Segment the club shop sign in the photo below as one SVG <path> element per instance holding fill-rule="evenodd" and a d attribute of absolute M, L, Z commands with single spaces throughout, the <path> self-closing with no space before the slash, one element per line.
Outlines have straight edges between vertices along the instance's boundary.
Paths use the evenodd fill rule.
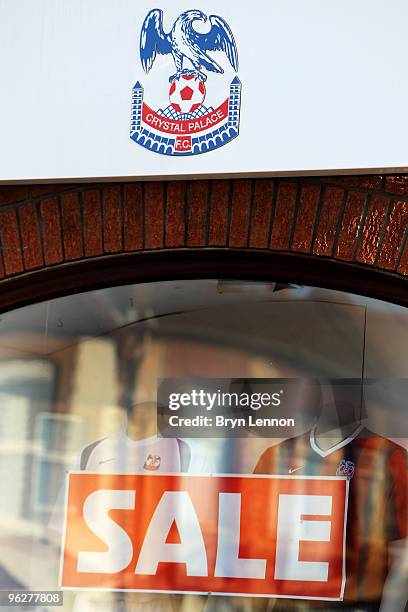
<path fill-rule="evenodd" d="M 241 98 L 241 83 L 237 75 L 225 89 L 225 99 L 218 100 L 214 106 L 209 106 L 206 97 L 210 100 L 213 96 L 206 90 L 207 72 L 224 76 L 224 69 L 211 56 L 210 52 L 221 52 L 225 54 L 232 69 L 238 72 L 238 53 L 234 36 L 228 24 L 222 17 L 215 15 L 208 16 L 200 10 L 188 10 L 179 15 L 168 34 L 163 30 L 163 10 L 154 8 L 147 15 L 142 25 L 140 39 L 140 58 L 144 70 L 147 74 L 153 67 L 157 55 L 171 55 L 177 72 L 169 77 L 169 92 L 168 99 L 163 109 L 155 111 L 144 101 L 144 88 L 138 80 L 133 89 L 132 104 L 131 139 L 146 148 L 157 153 L 175 156 L 198 154 L 214 150 L 227 143 L 238 136 Z M 209 30 L 201 34 L 193 25 L 198 22 L 203 23 L 209 22 Z"/>
<path fill-rule="evenodd" d="M 345 538 L 348 492 L 348 479 L 343 477 L 231 476 L 121 475 L 82 473 L 70 473 L 68 481 L 65 534 L 62 551 L 61 586 L 66 589 L 96 589 L 177 593 L 210 593 L 341 601 L 345 586 Z"/>
<path fill-rule="evenodd" d="M 0 182 L 24 181 L 162 178 L 170 177 L 267 176 L 291 173 L 375 172 L 408 171 L 408 123 L 405 119 L 408 82 L 404 77 L 408 52 L 408 3 L 404 0 L 331 0 L 259 0 L 248 2 L 202 0 L 193 4 L 183 0 L 71 0 L 62 4 L 54 0 L 28 1 L 3 0 L 0 4 L 1 74 L 0 127 Z"/>

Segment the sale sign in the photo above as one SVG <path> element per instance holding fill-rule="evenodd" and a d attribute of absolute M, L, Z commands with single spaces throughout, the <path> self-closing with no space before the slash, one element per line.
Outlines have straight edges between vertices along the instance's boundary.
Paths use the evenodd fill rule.
<path fill-rule="evenodd" d="M 348 495 L 348 480 L 344 477 L 267 476 L 262 475 L 240 476 L 232 475 L 208 476 L 149 474 L 113 474 L 69 473 L 67 484 L 66 521 L 61 563 L 61 587 L 67 589 L 98 589 L 176 593 L 194 593 L 330 600 L 342 600 L 345 585 L 345 538 Z"/>

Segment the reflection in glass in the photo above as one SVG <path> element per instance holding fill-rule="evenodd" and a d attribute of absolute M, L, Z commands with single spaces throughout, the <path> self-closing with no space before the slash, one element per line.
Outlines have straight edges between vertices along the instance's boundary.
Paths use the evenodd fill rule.
<path fill-rule="evenodd" d="M 164 282 L 112 288 L 61 298 L 4 314 L 0 330 L 0 485 L 0 588 L 57 589 L 65 508 L 65 478 L 68 471 L 108 473 L 272 474 L 345 476 L 350 482 L 347 534 L 345 609 L 372 610 L 387 605 L 396 610 L 404 610 L 408 577 L 408 554 L 406 545 L 407 483 L 406 451 L 408 435 L 406 414 L 408 325 L 405 308 L 334 291 L 282 285 L 205 280 Z M 163 379 L 313 379 L 319 382 L 319 399 L 306 410 L 302 402 L 290 405 L 296 414 L 296 430 L 291 440 L 253 435 L 241 439 L 227 435 L 218 438 L 170 439 L 157 436 L 156 397 L 159 382 Z M 93 591 L 65 591 L 65 610 L 294 610 L 335 609 L 338 604 L 288 599 Z"/>

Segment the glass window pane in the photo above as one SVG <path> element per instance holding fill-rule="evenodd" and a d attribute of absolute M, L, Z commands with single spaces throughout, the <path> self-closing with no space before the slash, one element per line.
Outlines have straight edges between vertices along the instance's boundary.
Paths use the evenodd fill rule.
<path fill-rule="evenodd" d="M 333 290 L 278 284 L 216 279 L 160 282 L 115 287 L 65 297 L 5 313 L 0 324 L 0 585 L 1 589 L 58 590 L 64 586 L 64 610 L 330 610 L 404 610 L 407 601 L 408 567 L 407 527 L 408 486 L 407 465 L 408 320 L 406 308 Z"/>

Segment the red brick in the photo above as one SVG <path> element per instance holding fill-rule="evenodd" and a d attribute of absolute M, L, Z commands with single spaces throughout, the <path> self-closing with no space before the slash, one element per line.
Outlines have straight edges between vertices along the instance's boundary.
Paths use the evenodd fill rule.
<path fill-rule="evenodd" d="M 55 195 L 68 190 L 76 189 L 81 186 L 77 184 L 70 184 L 66 183 L 64 184 L 53 184 L 55 185 L 48 184 L 33 186 L 31 188 L 31 195 L 33 198 L 40 197 L 47 195 Z"/>
<path fill-rule="evenodd" d="M 22 201 L 28 198 L 29 193 L 28 188 L 19 186 L 13 187 L 5 186 L 0 187 L 0 205 L 5 205 L 14 203 Z"/>
<path fill-rule="evenodd" d="M 311 251 L 314 228 L 319 201 L 320 193 L 320 187 L 313 185 L 302 185 L 294 234 L 291 248 L 295 251 L 307 253 Z"/>
<path fill-rule="evenodd" d="M 405 244 L 404 249 L 401 256 L 400 262 L 398 266 L 398 273 L 399 273 L 405 276 L 408 276 L 408 239 Z"/>
<path fill-rule="evenodd" d="M 343 259 L 349 261 L 353 261 L 357 244 L 361 229 L 361 223 L 366 197 L 366 193 L 354 192 L 350 192 L 348 195 L 341 224 L 336 251 L 336 255 L 339 259 Z"/>
<path fill-rule="evenodd" d="M 122 220 L 121 197 L 121 189 L 118 185 L 106 187 L 102 190 L 103 196 L 103 235 L 104 253 L 114 253 L 122 251 Z"/>
<path fill-rule="evenodd" d="M 45 265 L 50 265 L 57 264 L 63 261 L 63 253 L 61 237 L 61 221 L 57 198 L 53 197 L 45 200 L 41 202 L 40 210 L 41 212 L 43 232 L 43 245 Z"/>
<path fill-rule="evenodd" d="M 139 183 L 131 183 L 124 186 L 124 200 L 123 204 L 124 226 L 124 251 L 135 251 L 143 248 L 143 204 L 142 185 Z"/>
<path fill-rule="evenodd" d="M 229 246 L 237 248 L 241 247 L 246 247 L 248 243 L 250 213 L 252 193 L 252 180 L 241 179 L 239 180 L 234 180 L 233 185 L 229 241 Z"/>
<path fill-rule="evenodd" d="M 364 175 L 362 176 L 344 176 L 324 177 L 321 179 L 322 183 L 327 184 L 348 188 L 357 188 L 375 190 L 383 190 L 383 175 Z"/>
<path fill-rule="evenodd" d="M 216 180 L 212 182 L 211 190 L 210 203 L 209 230 L 208 246 L 226 246 L 227 242 L 228 230 L 229 204 L 229 196 L 232 183 L 227 180 Z"/>
<path fill-rule="evenodd" d="M 403 201 L 399 201 L 392 204 L 389 220 L 386 228 L 383 242 L 381 246 L 380 254 L 377 263 L 378 267 L 390 270 L 395 270 L 408 222 L 408 202 Z"/>
<path fill-rule="evenodd" d="M 229 245 L 234 248 L 264 248 L 268 246 L 272 214 L 274 218 L 270 244 L 273 249 L 313 252 L 317 256 L 332 257 L 334 252 L 339 258 L 392 271 L 398 267 L 400 273 L 408 276 L 408 243 L 404 248 L 398 265 L 408 221 L 408 175 L 388 176 L 326 177 L 318 181 L 314 179 L 274 179 L 278 185 L 276 203 L 273 207 L 272 181 L 268 179 L 231 181 L 217 180 L 208 183 L 204 181 L 178 182 L 140 184 L 85 186 L 81 197 L 70 184 L 0 187 L 0 205 L 5 205 L 0 217 L 0 234 L 5 251 L 0 252 L 0 278 L 4 274 L 2 256 L 7 276 L 45 265 L 54 265 L 63 262 L 63 244 L 67 260 L 100 255 L 103 251 L 103 238 L 106 252 L 130 251 L 144 248 L 173 248 L 186 246 L 186 222 L 189 230 L 187 245 L 193 247 L 206 246 L 207 229 L 209 246 L 226 246 L 229 234 Z M 61 194 L 60 206 L 55 195 L 35 204 L 27 198 L 42 198 L 46 194 Z M 320 182 L 325 186 L 319 210 L 317 199 Z M 357 190 L 349 193 L 343 212 L 344 187 Z M 365 207 L 367 191 L 385 191 L 391 195 L 368 194 L 369 200 Z M 388 206 L 392 193 L 402 197 Z M 41 217 L 40 221 L 34 205 L 40 205 Z M 103 206 L 100 196 L 102 189 L 104 193 Z M 16 213 L 10 209 L 18 203 Z M 168 191 L 165 203 L 163 190 Z"/>
<path fill-rule="evenodd" d="M 376 260 L 388 209 L 389 204 L 389 200 L 382 196 L 372 196 L 369 203 L 363 227 L 361 233 L 361 240 L 356 260 L 362 263 L 373 265 Z"/>
<path fill-rule="evenodd" d="M 96 189 L 84 191 L 82 195 L 83 219 L 84 240 L 85 254 L 87 257 L 99 255 L 103 253 L 102 228 L 102 217 L 101 210 L 100 191 Z"/>
<path fill-rule="evenodd" d="M 255 184 L 254 198 L 252 210 L 252 214 L 250 232 L 249 246 L 256 248 L 268 248 L 269 244 L 269 238 L 273 199 L 274 183 L 270 180 L 258 179 Z"/>
<path fill-rule="evenodd" d="M 188 187 L 188 221 L 187 246 L 194 247 L 205 246 L 206 240 L 206 231 L 208 208 L 208 181 L 203 181 L 191 181 Z"/>
<path fill-rule="evenodd" d="M 16 210 L 12 209 L 0 213 L 0 236 L 3 252 L 3 256 L 6 275 L 11 275 L 23 272 L 23 263 L 21 243 L 19 234 Z"/>
<path fill-rule="evenodd" d="M 296 183 L 281 182 L 279 185 L 275 209 L 272 231 L 270 247 L 275 250 L 285 250 L 289 248 L 289 243 L 290 239 L 297 194 L 297 187 Z"/>
<path fill-rule="evenodd" d="M 185 245 L 185 207 L 186 185 L 185 181 L 170 181 L 167 186 L 167 195 L 166 212 L 167 214 L 165 230 L 165 247 L 181 247 Z"/>
<path fill-rule="evenodd" d="M 37 213 L 37 208 L 35 204 L 29 204 L 20 207 L 18 212 L 23 248 L 23 254 L 25 269 L 29 270 L 41 267 L 44 264 L 43 259 L 39 221 Z"/>
<path fill-rule="evenodd" d="M 145 185 L 145 246 L 146 249 L 156 249 L 163 248 L 164 244 L 164 184 L 161 182 L 147 182 Z"/>
<path fill-rule="evenodd" d="M 342 203 L 344 198 L 344 190 L 339 188 L 327 187 L 324 193 L 317 228 L 313 249 L 314 254 L 322 256 L 332 256 L 337 229 L 337 225 Z"/>
<path fill-rule="evenodd" d="M 402 175 L 391 175 L 385 177 L 385 191 L 390 192 L 388 193 L 404 196 L 408 196 L 408 174 Z"/>
<path fill-rule="evenodd" d="M 83 254 L 82 228 L 81 223 L 81 215 L 79 199 L 79 195 L 76 193 L 72 193 L 61 196 L 61 211 L 62 219 L 63 241 L 65 260 L 69 261 L 81 258 Z"/>

